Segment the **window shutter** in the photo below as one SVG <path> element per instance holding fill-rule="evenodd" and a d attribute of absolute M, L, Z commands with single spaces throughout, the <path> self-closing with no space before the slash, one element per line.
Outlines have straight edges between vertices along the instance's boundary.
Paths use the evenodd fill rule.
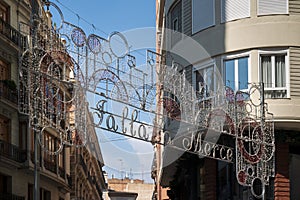
<path fill-rule="evenodd" d="M 250 0 L 221 0 L 221 20 L 222 22 L 226 22 L 234 20 L 239 19 L 250 17 Z"/>
<path fill-rule="evenodd" d="M 258 0 L 258 15 L 279 14 L 288 14 L 288 0 Z"/>
<path fill-rule="evenodd" d="M 192 0 L 192 33 L 195 33 L 211 26 L 215 25 L 215 14 L 214 10 L 215 8 L 214 1 L 216 0 Z"/>

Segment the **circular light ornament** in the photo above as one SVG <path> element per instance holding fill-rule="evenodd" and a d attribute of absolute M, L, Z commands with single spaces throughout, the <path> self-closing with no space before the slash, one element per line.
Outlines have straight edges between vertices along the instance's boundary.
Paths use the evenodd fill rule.
<path fill-rule="evenodd" d="M 60 153 L 63 149 L 62 134 L 57 132 L 57 129 L 51 126 L 44 126 L 40 132 L 39 138 L 39 142 L 42 150 L 50 155 L 56 155 Z M 58 137 L 53 137 L 55 136 L 50 133 L 56 133 L 58 134 Z M 53 143 L 53 138 L 55 138 L 56 143 Z"/>
<path fill-rule="evenodd" d="M 94 54 L 98 54 L 101 50 L 101 43 L 99 37 L 94 34 L 93 34 L 89 35 L 89 36 L 87 40 L 87 44 L 89 48 Z"/>
<path fill-rule="evenodd" d="M 60 30 L 62 28 L 64 20 L 64 18 L 63 14 L 61 10 L 55 3 L 48 1 L 44 1 L 42 5 L 39 9 L 39 15 L 43 20 L 45 13 L 45 11 L 50 11 L 51 14 L 56 17 L 58 21 L 55 21 L 52 17 L 52 21 L 56 26 L 56 30 Z"/>
<path fill-rule="evenodd" d="M 109 36 L 109 40 L 108 41 L 110 50 L 114 56 L 118 58 L 122 58 L 126 56 L 128 54 L 129 50 L 129 46 L 127 41 L 124 35 L 119 32 L 114 32 Z"/>
<path fill-rule="evenodd" d="M 75 28 L 72 30 L 71 37 L 71 38 L 74 44 L 78 47 L 83 47 L 85 43 L 86 39 L 86 35 L 82 29 L 80 28 Z"/>
<path fill-rule="evenodd" d="M 260 199 L 262 199 L 265 193 L 265 188 L 264 181 L 262 179 L 258 178 L 254 178 L 252 181 L 251 192 L 254 197 Z"/>

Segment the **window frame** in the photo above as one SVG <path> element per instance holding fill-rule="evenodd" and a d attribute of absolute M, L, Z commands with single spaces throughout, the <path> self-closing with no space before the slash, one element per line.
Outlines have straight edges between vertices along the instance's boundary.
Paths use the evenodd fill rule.
<path fill-rule="evenodd" d="M 177 16 L 176 18 L 174 18 L 171 25 L 171 29 L 175 32 L 178 32 L 179 30 L 179 21 Z"/>
<path fill-rule="evenodd" d="M 258 52 L 258 60 L 259 64 L 258 75 L 258 80 L 262 82 L 261 77 L 262 66 L 261 59 L 261 55 L 267 55 L 271 56 L 271 60 L 272 76 L 272 87 L 264 87 L 265 92 L 266 91 L 269 91 L 286 90 L 286 97 L 271 97 L 267 99 L 283 99 L 290 98 L 290 64 L 289 62 L 290 54 L 288 49 L 284 49 L 286 50 L 270 50 L 272 51 L 260 50 Z M 277 55 L 285 55 L 285 66 L 286 80 L 285 87 L 276 87 L 275 84 L 275 56 Z"/>
<path fill-rule="evenodd" d="M 1 7 L 5 8 L 3 10 L 7 9 L 6 10 L 5 12 L 6 14 L 6 19 L 4 19 L 0 17 L 3 21 L 9 24 L 10 24 L 10 14 L 11 10 L 10 12 L 10 7 L 6 2 L 0 1 L 0 7 Z"/>
<path fill-rule="evenodd" d="M 250 87 L 249 88 L 249 83 L 253 82 L 252 81 L 251 76 L 251 54 L 250 52 L 247 52 L 243 53 L 231 55 L 222 56 L 221 62 L 222 68 L 221 66 L 222 72 L 222 77 L 224 81 L 224 86 L 226 86 L 225 67 L 225 61 L 230 60 L 234 60 L 235 65 L 234 63 L 235 77 L 234 75 L 235 83 L 235 88 L 230 88 L 233 89 L 235 90 L 233 91 L 248 91 Z M 246 58 L 244 57 L 248 57 L 248 87 L 245 89 L 239 90 L 238 79 L 239 81 L 238 72 L 238 59 L 242 58 Z M 236 75 L 237 73 L 237 77 Z"/>
<path fill-rule="evenodd" d="M 194 64 L 192 72 L 192 84 L 195 91 L 196 91 L 197 84 L 196 81 L 196 71 L 208 69 L 211 67 L 212 67 L 214 73 L 216 72 L 217 66 L 216 68 L 216 63 L 215 59 L 212 59 L 205 62 L 203 62 L 196 64 Z M 215 77 L 213 81 L 214 92 L 216 89 L 216 78 L 218 77 Z M 213 95 L 207 96 L 206 95 L 205 93 L 204 98 L 205 99 L 213 97 Z"/>

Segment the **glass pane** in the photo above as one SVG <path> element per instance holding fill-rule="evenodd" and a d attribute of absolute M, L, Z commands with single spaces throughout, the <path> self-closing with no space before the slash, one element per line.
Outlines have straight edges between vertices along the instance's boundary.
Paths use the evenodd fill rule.
<path fill-rule="evenodd" d="M 239 90 L 248 89 L 248 57 L 246 57 L 238 59 L 238 74 L 239 88 L 238 88 Z"/>
<path fill-rule="evenodd" d="M 193 33 L 195 33 L 202 30 L 215 24 L 214 15 L 214 1 L 210 0 L 193 0 L 192 3 L 192 27 Z"/>
<path fill-rule="evenodd" d="M 235 81 L 234 76 L 235 78 L 234 60 L 228 60 L 224 62 L 225 66 L 225 85 L 233 89 L 234 91 L 235 89 Z"/>
<path fill-rule="evenodd" d="M 213 67 L 208 67 L 207 69 L 206 67 L 204 78 L 205 79 L 204 82 L 205 82 L 207 87 L 206 88 L 207 94 L 205 95 L 210 96 L 212 96 L 214 91 L 214 71 Z"/>
<path fill-rule="evenodd" d="M 198 70 L 195 72 L 196 76 L 196 91 L 197 91 L 199 92 L 204 82 L 203 72 L 202 70 Z"/>
<path fill-rule="evenodd" d="M 261 61 L 262 77 L 263 77 L 262 80 L 264 83 L 266 88 L 271 88 L 272 86 L 272 73 L 271 60 L 271 56 L 261 56 Z"/>
<path fill-rule="evenodd" d="M 279 55 L 275 57 L 275 87 L 285 87 L 286 85 L 286 81 L 285 64 L 285 55 Z"/>

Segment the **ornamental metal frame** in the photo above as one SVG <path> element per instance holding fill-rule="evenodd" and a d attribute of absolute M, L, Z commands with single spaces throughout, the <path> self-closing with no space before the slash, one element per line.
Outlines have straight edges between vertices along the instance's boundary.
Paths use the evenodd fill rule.
<path fill-rule="evenodd" d="M 237 180 L 241 185 L 250 187 L 254 197 L 263 198 L 265 190 L 265 185 L 269 185 L 269 177 L 274 177 L 274 155 L 275 147 L 273 115 L 268 111 L 268 106 L 264 101 L 263 84 L 257 85 L 250 85 L 248 91 L 236 91 L 224 86 L 221 76 L 215 71 L 209 71 L 204 76 L 204 82 L 200 85 L 198 92 L 186 79 L 185 71 L 178 73 L 178 63 L 172 63 L 171 67 L 164 65 L 165 57 L 147 49 L 146 71 L 136 68 L 136 58 L 129 53 L 129 45 L 124 35 L 118 32 L 112 33 L 108 39 L 92 34 L 87 37 L 84 31 L 79 27 L 64 20 L 63 15 L 58 6 L 51 2 L 46 1 L 38 16 L 33 17 L 32 35 L 32 45 L 22 54 L 19 70 L 19 112 L 28 116 L 32 128 L 37 134 L 38 141 L 42 149 L 49 154 L 57 154 L 66 146 L 82 147 L 87 143 L 86 127 L 91 126 L 122 135 L 149 142 L 161 144 L 180 151 L 196 154 L 200 157 L 208 157 L 222 161 L 235 163 Z M 58 27 L 54 27 L 46 21 L 50 5 L 57 10 L 61 18 L 61 23 Z M 59 140 L 56 148 L 49 146 L 44 136 L 46 132 L 56 135 Z M 118 102 L 122 107 L 120 114 L 112 111 L 107 107 L 108 102 Z M 217 141 L 223 134 L 234 141 L 234 146 L 228 146 Z M 94 95 L 95 105 L 90 105 L 90 111 L 86 109 L 88 94 Z M 214 88 L 209 88 L 205 80 L 212 76 L 216 79 Z M 94 116 L 94 124 L 88 124 L 86 117 L 91 110 Z M 152 116 L 153 122 L 145 122 L 140 117 L 145 114 Z M 262 191 L 258 194 L 253 187 L 258 184 L 262 187 Z M 156 137 L 159 131 L 164 137 Z M 119 52 L 119 44 L 124 51 Z M 168 120 L 173 122 L 167 125 Z M 159 110 L 161 105 L 164 110 Z M 117 41 L 118 45 L 114 46 Z"/>

